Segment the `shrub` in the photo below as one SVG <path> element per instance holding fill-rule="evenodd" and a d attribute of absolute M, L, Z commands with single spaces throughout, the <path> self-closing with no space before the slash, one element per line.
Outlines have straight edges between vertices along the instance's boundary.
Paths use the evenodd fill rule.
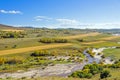
<path fill-rule="evenodd" d="M 4 32 L 0 32 L 0 38 L 24 38 L 26 34 L 21 32 L 6 32 L 2 31 Z"/>
<path fill-rule="evenodd" d="M 82 39 L 78 39 L 79 42 L 84 42 L 84 40 Z"/>
<path fill-rule="evenodd" d="M 5 63 L 10 64 L 20 64 L 24 62 L 24 59 L 20 57 L 10 57 L 12 58 L 8 58 Z"/>
<path fill-rule="evenodd" d="M 38 50 L 40 51 L 36 51 L 31 54 L 31 56 L 36 56 L 34 57 L 41 56 L 52 56 L 52 54 L 51 54 L 46 50 Z"/>
<path fill-rule="evenodd" d="M 100 77 L 101 79 L 106 78 L 111 76 L 109 71 L 107 70 L 105 70 L 101 72 Z"/>
<path fill-rule="evenodd" d="M 101 72 L 102 70 L 103 72 L 103 67 L 101 65 L 95 64 L 89 64 L 85 66 L 84 66 L 83 70 L 79 71 L 76 71 L 72 73 L 69 77 L 75 77 L 78 78 L 76 77 L 83 78 L 90 78 L 94 75 Z"/>
<path fill-rule="evenodd" d="M 6 61 L 6 59 L 4 58 L 0 58 L 0 65 L 4 64 Z"/>
<path fill-rule="evenodd" d="M 18 46 L 16 45 L 15 45 L 11 48 L 16 48 Z"/>
<path fill-rule="evenodd" d="M 0 60 L 0 65 L 5 64 L 20 64 L 24 62 L 24 59 L 21 57 L 11 57 L 7 58 L 1 57 Z"/>
<path fill-rule="evenodd" d="M 67 40 L 65 39 L 53 38 L 42 38 L 38 41 L 44 43 L 67 43 Z"/>
<path fill-rule="evenodd" d="M 91 78 L 93 76 L 91 75 L 93 74 L 82 71 L 77 71 L 73 73 L 68 77 L 82 78 Z"/>
<path fill-rule="evenodd" d="M 95 53 L 93 53 L 91 49 L 86 51 L 88 52 L 87 53 L 92 57 L 94 57 Z"/>

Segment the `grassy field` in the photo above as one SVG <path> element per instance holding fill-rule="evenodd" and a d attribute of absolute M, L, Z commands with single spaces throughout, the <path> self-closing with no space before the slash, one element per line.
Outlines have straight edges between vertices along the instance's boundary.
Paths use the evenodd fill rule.
<path fill-rule="evenodd" d="M 21 30 L 13 29 L 4 29 L 0 31 L 11 32 L 23 32 L 25 30 Z"/>
<path fill-rule="evenodd" d="M 35 57 L 31 56 L 31 53 L 38 50 L 44 50 L 42 49 L 49 51 L 50 55 L 51 54 L 55 53 L 54 57 L 62 56 L 66 57 L 70 56 L 71 59 L 74 59 L 79 56 L 79 57 L 83 59 L 86 57 L 81 53 L 88 47 L 99 48 L 101 47 L 120 46 L 120 44 L 117 43 L 120 42 L 120 36 L 114 36 L 110 34 L 106 33 L 102 33 L 80 30 L 61 30 L 43 29 L 28 29 L 30 30 L 25 30 L 25 32 L 27 35 L 23 38 L 4 38 L 6 39 L 1 38 L 0 41 L 0 57 L 2 62 L 2 58 L 13 58 L 15 57 L 20 58 L 22 57 L 24 61 L 23 62 L 22 64 L 17 63 L 13 64 L 4 64 L 0 66 L 0 72 L 11 71 L 13 70 L 14 71 L 21 69 L 27 69 L 31 68 L 40 67 L 44 65 L 46 66 L 51 63 L 59 64 L 62 63 L 67 63 L 69 62 L 61 59 L 61 61 L 56 61 L 58 60 L 53 61 L 49 59 L 45 59 L 49 56 L 41 56 Z M 20 80 L 98 80 L 100 74 L 98 74 L 89 79 L 72 78 L 54 77 L 43 77 L 30 79 L 24 78 Z M 66 39 L 69 41 L 66 43 L 43 43 L 38 41 L 42 38 L 47 38 L 59 38 Z M 120 49 L 105 49 L 104 52 L 105 56 L 109 56 L 118 59 L 120 59 Z M 120 78 L 118 73 L 119 69 L 109 69 L 112 75 L 113 76 L 108 79 L 111 80 L 112 80 L 116 78 Z M 10 32 L 23 32 L 23 30 L 13 30 L 7 29 L 3 31 Z"/>
<path fill-rule="evenodd" d="M 110 36 L 112 37 L 101 38 L 101 40 L 110 40 L 118 38 L 120 38 L 120 36 Z"/>
<path fill-rule="evenodd" d="M 22 38 L 10 39 L 0 39 L 0 45 L 1 43 L 0 48 L 0 50 L 6 50 L 13 49 L 13 46 L 16 45 L 16 48 L 24 48 L 22 47 L 26 48 L 24 47 L 30 47 L 39 46 L 46 45 L 39 42 L 37 41 L 39 41 L 39 37 L 36 38 L 24 38 L 20 39 Z M 100 34 L 98 33 L 90 33 L 88 34 L 81 34 L 73 36 L 62 37 L 60 38 L 71 39 L 82 38 L 92 36 L 96 36 Z M 21 50 L 20 54 L 22 52 Z M 15 52 L 14 51 L 14 53 L 15 53 Z M 18 53 L 19 53 L 19 52 L 18 51 Z M 3 53 L 2 52 L 2 54 L 3 54 Z M 7 54 L 7 53 L 6 52 L 6 54 Z"/>
<path fill-rule="evenodd" d="M 16 49 L 6 50 L 4 50 L 0 51 L 0 55 L 5 55 L 10 54 L 21 53 L 33 51 L 42 49 L 46 49 L 60 47 L 68 46 L 73 45 L 69 43 L 65 43 L 63 44 L 53 44 L 40 46 L 29 47 Z"/>
<path fill-rule="evenodd" d="M 102 43 L 106 41 L 97 41 L 95 42 L 86 42 L 88 43 L 84 42 L 82 44 L 90 45 L 88 44 L 93 44 Z"/>
<path fill-rule="evenodd" d="M 89 36 L 95 36 L 101 34 L 99 33 L 86 33 L 88 34 L 83 34 L 71 36 L 61 37 L 64 39 L 70 39 L 83 38 Z"/>
<path fill-rule="evenodd" d="M 107 46 L 120 46 L 120 44 L 117 43 L 120 41 L 120 36 L 111 36 L 111 35 L 106 35 L 106 37 L 105 36 L 98 35 L 97 37 L 94 37 L 94 38 L 91 37 L 90 39 L 89 37 L 86 37 L 86 41 L 85 42 L 82 42 L 82 46 L 92 46 L 92 47 L 107 47 Z M 99 38 L 97 38 L 98 36 Z M 100 37 L 99 36 L 100 36 Z M 92 38 L 92 39 L 91 38 Z"/>
<path fill-rule="evenodd" d="M 104 55 L 108 57 L 112 57 L 114 59 L 120 59 L 120 48 L 116 48 L 118 49 L 106 49 L 103 51 Z"/>
<path fill-rule="evenodd" d="M 114 36 L 106 34 L 100 34 L 98 35 L 93 37 L 89 36 L 91 37 L 86 37 L 85 40 L 86 42 L 83 44 L 95 44 L 93 43 L 97 44 L 95 43 L 101 43 L 106 42 L 112 40 L 120 39 L 120 36 Z"/>
<path fill-rule="evenodd" d="M 39 42 L 38 43 L 39 38 L 14 38 L 16 39 L 12 38 L 10 39 L 0 39 L 0 50 L 14 49 L 13 48 L 13 46 L 16 45 L 16 48 L 31 47 L 34 46 L 39 46 L 43 44 Z"/>

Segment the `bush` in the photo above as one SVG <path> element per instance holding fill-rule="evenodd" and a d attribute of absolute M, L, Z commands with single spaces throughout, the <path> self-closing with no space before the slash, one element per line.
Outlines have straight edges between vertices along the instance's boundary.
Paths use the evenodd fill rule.
<path fill-rule="evenodd" d="M 106 78 L 111 76 L 109 71 L 107 70 L 105 70 L 101 72 L 100 77 L 101 79 Z"/>
<path fill-rule="evenodd" d="M 65 39 L 53 38 L 42 38 L 38 41 L 44 43 L 67 43 L 67 40 Z"/>
<path fill-rule="evenodd" d="M 24 59 L 20 57 L 10 57 L 12 58 L 8 58 L 5 63 L 10 64 L 20 64 L 24 62 Z"/>
<path fill-rule="evenodd" d="M 78 39 L 79 42 L 84 42 L 84 40 L 82 39 Z"/>
<path fill-rule="evenodd" d="M 4 58 L 0 58 L 0 65 L 4 64 L 6 61 L 6 59 Z"/>
<path fill-rule="evenodd" d="M 46 50 L 38 50 L 40 51 L 36 51 L 31 54 L 31 56 L 37 57 L 40 56 L 54 56 L 51 54 Z"/>
<path fill-rule="evenodd" d="M 91 78 L 93 76 L 91 75 L 93 74 L 82 71 L 77 71 L 73 73 L 68 77 L 82 78 Z"/>
<path fill-rule="evenodd" d="M 101 72 L 102 70 L 103 72 L 103 67 L 97 64 L 89 64 L 85 66 L 84 66 L 83 70 L 79 71 L 76 71 L 72 73 L 69 77 L 74 77 L 79 78 L 77 77 L 82 78 L 90 78 L 94 75 Z"/>
<path fill-rule="evenodd" d="M 91 49 L 86 51 L 88 52 L 87 53 L 92 57 L 94 57 L 95 53 L 93 53 Z"/>
<path fill-rule="evenodd" d="M 0 65 L 5 64 L 20 64 L 24 62 L 24 59 L 21 57 L 13 57 L 7 58 L 1 57 L 0 60 Z"/>
<path fill-rule="evenodd" d="M 26 34 L 21 32 L 0 32 L 0 38 L 24 38 Z"/>
<path fill-rule="evenodd" d="M 18 46 L 16 45 L 15 45 L 11 48 L 16 48 Z"/>

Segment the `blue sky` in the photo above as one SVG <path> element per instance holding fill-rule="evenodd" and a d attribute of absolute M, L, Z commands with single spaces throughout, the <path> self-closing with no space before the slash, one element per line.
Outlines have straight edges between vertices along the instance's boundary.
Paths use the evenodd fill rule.
<path fill-rule="evenodd" d="M 39 27 L 58 28 L 120 28 L 120 0 L 0 0 L 0 23 L 3 24 L 18 26 L 31 26 Z"/>

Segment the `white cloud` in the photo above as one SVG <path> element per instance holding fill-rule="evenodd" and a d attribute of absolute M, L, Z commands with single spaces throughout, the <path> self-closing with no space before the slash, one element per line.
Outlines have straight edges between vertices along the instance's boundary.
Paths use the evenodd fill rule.
<path fill-rule="evenodd" d="M 72 19 L 60 18 L 62 19 L 57 19 L 55 20 L 59 23 L 56 25 L 60 27 L 58 28 L 76 28 L 79 24 L 80 22 L 78 20 Z"/>
<path fill-rule="evenodd" d="M 78 21 L 73 19 L 57 19 L 55 20 L 63 24 L 78 24 Z"/>
<path fill-rule="evenodd" d="M 87 28 L 94 29 L 105 29 L 116 28 L 120 28 L 120 23 L 82 23 L 78 20 L 73 19 L 61 18 L 56 19 L 47 17 L 48 16 L 37 16 L 33 18 L 37 21 L 47 21 L 42 23 L 44 24 L 41 23 L 42 26 L 45 26 L 49 28 L 74 28 L 83 29 Z M 46 22 L 49 21 L 51 22 Z"/>
<path fill-rule="evenodd" d="M 12 10 L 8 11 L 4 10 L 0 10 L 0 13 L 9 14 L 22 14 L 22 12 L 20 11 Z"/>
<path fill-rule="evenodd" d="M 50 18 L 46 16 L 38 16 L 34 17 L 35 21 L 42 21 L 43 20 L 48 21 L 52 19 L 53 18 Z"/>
<path fill-rule="evenodd" d="M 78 26 L 78 28 L 85 28 L 98 29 L 107 29 L 116 28 L 120 28 L 120 23 L 80 23 Z"/>

